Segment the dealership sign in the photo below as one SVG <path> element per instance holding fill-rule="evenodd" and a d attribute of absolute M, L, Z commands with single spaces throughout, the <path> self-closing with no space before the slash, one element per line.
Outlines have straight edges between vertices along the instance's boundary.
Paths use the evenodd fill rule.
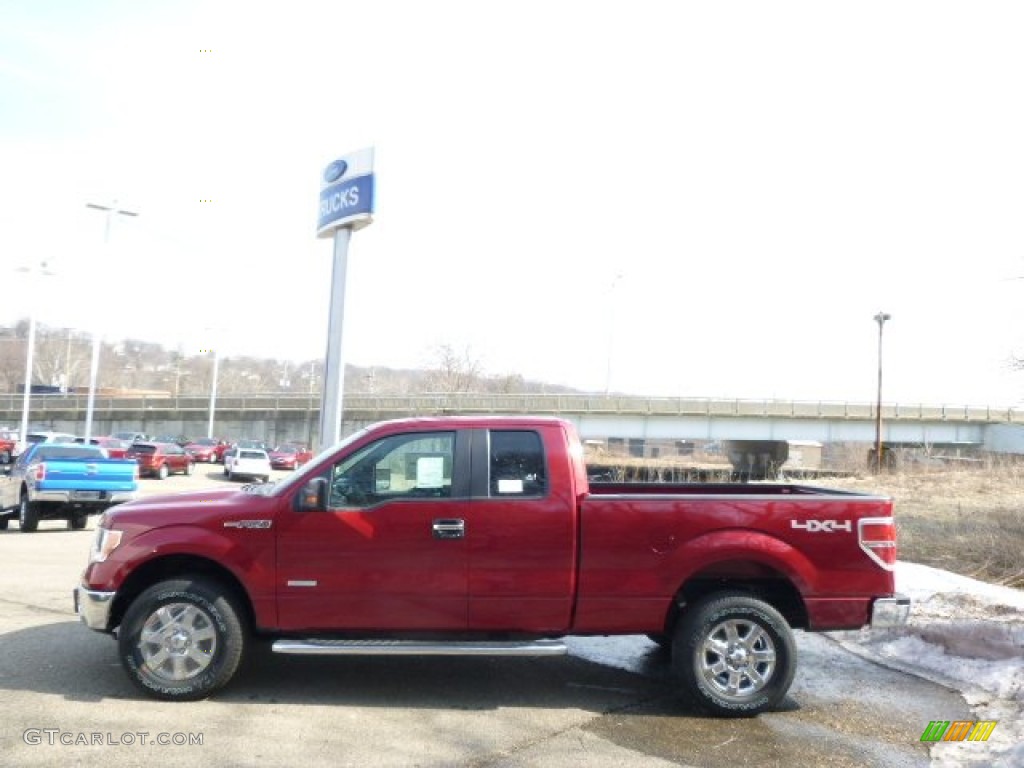
<path fill-rule="evenodd" d="M 322 172 L 317 230 L 317 237 L 329 237 L 337 228 L 346 227 L 356 230 L 371 224 L 374 204 L 373 148 L 368 148 L 342 157 L 329 164 Z"/>

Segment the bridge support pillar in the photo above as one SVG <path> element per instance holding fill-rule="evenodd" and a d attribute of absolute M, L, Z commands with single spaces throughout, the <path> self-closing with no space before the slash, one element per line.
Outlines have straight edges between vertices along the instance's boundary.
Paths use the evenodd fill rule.
<path fill-rule="evenodd" d="M 786 441 L 764 440 L 727 440 L 722 442 L 723 449 L 731 462 L 735 473 L 743 480 L 757 480 L 777 477 L 780 468 L 789 456 L 789 446 Z"/>

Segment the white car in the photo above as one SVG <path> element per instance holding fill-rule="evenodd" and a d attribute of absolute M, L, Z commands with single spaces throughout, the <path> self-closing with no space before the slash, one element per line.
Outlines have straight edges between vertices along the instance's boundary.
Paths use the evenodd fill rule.
<path fill-rule="evenodd" d="M 266 451 L 257 449 L 243 449 L 237 448 L 225 454 L 224 473 L 230 481 L 238 477 L 257 479 L 262 482 L 267 482 L 271 474 L 271 465 L 269 456 Z"/>
<path fill-rule="evenodd" d="M 28 432 L 24 441 L 19 441 L 15 447 L 12 456 L 15 459 L 21 455 L 30 445 L 40 443 L 64 443 L 73 444 L 77 436 L 68 433 L 49 431 L 38 431 L 36 432 Z"/>

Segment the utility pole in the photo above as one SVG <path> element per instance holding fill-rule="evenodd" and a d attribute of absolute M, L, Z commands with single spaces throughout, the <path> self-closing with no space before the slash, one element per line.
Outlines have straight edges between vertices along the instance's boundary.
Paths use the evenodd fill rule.
<path fill-rule="evenodd" d="M 892 318 L 890 314 L 879 312 L 874 318 L 878 325 L 878 355 L 877 378 L 877 390 L 875 436 L 875 448 L 876 472 L 880 473 L 882 469 L 882 435 L 881 430 L 882 418 L 881 414 L 882 408 L 882 347 L 884 323 Z"/>

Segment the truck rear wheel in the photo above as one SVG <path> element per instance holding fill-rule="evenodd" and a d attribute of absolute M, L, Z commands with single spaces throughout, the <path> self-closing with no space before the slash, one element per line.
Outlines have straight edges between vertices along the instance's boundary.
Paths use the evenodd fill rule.
<path fill-rule="evenodd" d="M 774 707 L 783 699 L 791 684 L 796 668 L 796 648 L 792 631 L 780 613 L 767 603 L 743 593 L 722 592 L 710 595 L 687 608 L 677 625 L 672 646 L 672 667 L 687 696 L 700 707 L 715 716 L 750 717 Z"/>
<path fill-rule="evenodd" d="M 72 530 L 82 530 L 86 528 L 88 521 L 88 513 L 84 512 L 75 512 L 70 515 L 69 520 L 69 528 Z"/>
<path fill-rule="evenodd" d="M 195 700 L 207 697 L 230 680 L 240 664 L 246 646 L 246 634 L 239 609 L 231 597 L 214 582 L 187 578 L 160 582 L 143 591 L 127 610 L 118 633 L 119 652 L 122 664 L 134 684 L 148 694 L 164 700 Z"/>
<path fill-rule="evenodd" d="M 25 533 L 37 531 L 40 516 L 36 504 L 29 501 L 27 494 L 23 493 L 20 498 L 19 509 L 19 522 L 20 530 Z"/>

